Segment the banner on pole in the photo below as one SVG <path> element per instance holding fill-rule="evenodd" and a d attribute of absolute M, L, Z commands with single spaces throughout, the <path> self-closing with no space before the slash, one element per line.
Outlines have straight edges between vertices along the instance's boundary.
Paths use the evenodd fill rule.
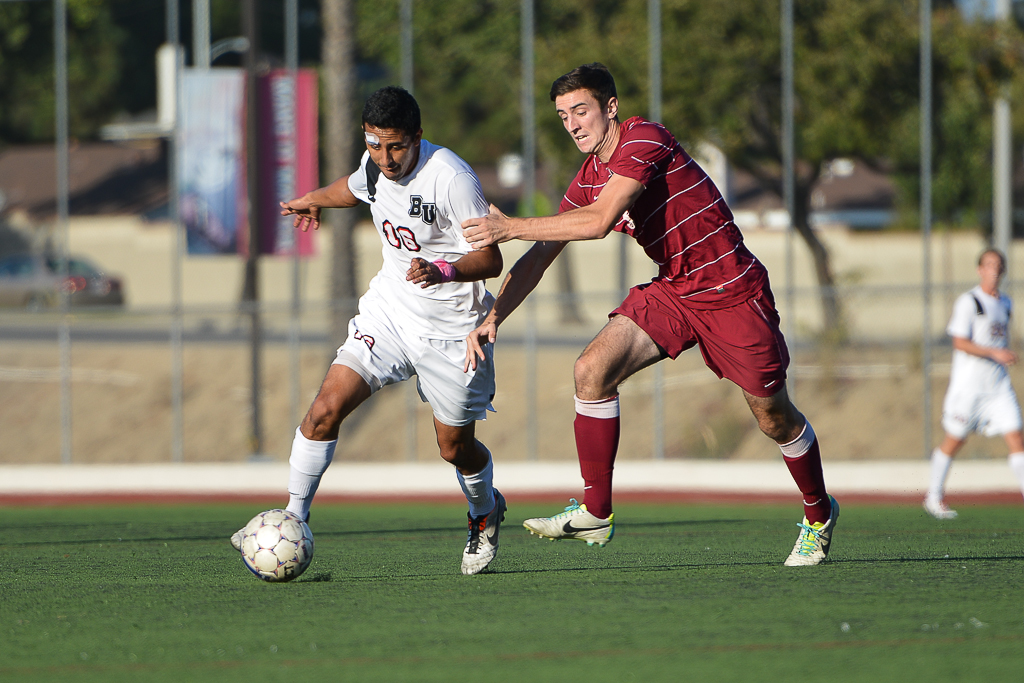
<path fill-rule="evenodd" d="M 208 70 L 184 69 L 181 79 L 181 102 L 177 141 L 180 217 L 186 227 L 188 254 L 235 254 L 240 246 L 238 236 L 247 227 L 244 149 L 244 111 L 245 73 L 242 69 L 219 68 Z"/>
<path fill-rule="evenodd" d="M 318 95 L 316 70 L 298 69 L 294 88 L 289 70 L 278 69 L 258 78 L 259 136 L 260 153 L 259 198 L 254 208 L 259 211 L 261 231 L 260 254 L 291 255 L 297 247 L 299 255 L 313 255 L 313 233 L 299 231 L 293 227 L 293 217 L 280 215 L 279 202 L 298 197 L 318 187 Z"/>

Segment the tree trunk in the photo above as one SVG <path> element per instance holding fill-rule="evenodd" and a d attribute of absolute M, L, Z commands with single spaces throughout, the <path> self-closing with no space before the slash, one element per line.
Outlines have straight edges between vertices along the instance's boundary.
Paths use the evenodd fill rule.
<path fill-rule="evenodd" d="M 325 0 L 322 5 L 323 20 L 322 59 L 326 140 L 324 146 L 326 182 L 330 182 L 353 171 L 355 167 L 353 142 L 357 133 L 353 102 L 355 90 L 353 0 Z M 356 255 L 353 234 L 356 213 L 351 210 L 330 210 L 327 217 L 332 234 L 331 305 L 330 343 L 335 347 L 343 342 L 347 334 L 347 324 L 356 311 L 357 296 L 356 285 Z"/>
<path fill-rule="evenodd" d="M 797 181 L 795 189 L 795 214 L 792 218 L 794 226 L 809 248 L 813 259 L 818 286 L 824 325 L 822 341 L 836 343 L 845 339 L 848 332 L 844 315 L 842 303 L 835 287 L 835 279 L 832 269 L 829 251 L 813 230 L 809 223 L 810 201 L 813 183 L 818 178 L 816 173 L 813 178 L 804 182 Z"/>

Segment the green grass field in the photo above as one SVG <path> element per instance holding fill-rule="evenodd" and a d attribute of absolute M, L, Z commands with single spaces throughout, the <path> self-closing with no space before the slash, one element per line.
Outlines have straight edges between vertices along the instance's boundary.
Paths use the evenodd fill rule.
<path fill-rule="evenodd" d="M 455 505 L 320 505 L 313 508 L 317 558 L 304 576 L 290 584 L 266 584 L 249 575 L 226 538 L 259 509 L 250 506 L 2 508 L 6 528 L 0 547 L 0 681 L 473 681 L 752 681 L 801 680 L 872 681 L 1016 681 L 1024 666 L 1024 507 L 962 507 L 960 519 L 940 524 L 916 508 L 844 504 L 831 559 L 820 567 L 786 569 L 781 564 L 796 538 L 795 509 L 777 506 L 619 505 L 616 539 L 603 551 L 578 542 L 551 543 L 530 536 L 519 524 L 524 517 L 557 512 L 560 505 L 518 504 L 512 496 L 499 555 L 490 572 L 470 578 L 458 574 L 465 512 Z"/>

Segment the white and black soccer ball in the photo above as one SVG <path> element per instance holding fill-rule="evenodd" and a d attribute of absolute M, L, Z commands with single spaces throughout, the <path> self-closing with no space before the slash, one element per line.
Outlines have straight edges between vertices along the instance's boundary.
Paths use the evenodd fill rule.
<path fill-rule="evenodd" d="M 241 556 L 246 567 L 257 577 L 268 582 L 284 582 L 298 577 L 307 569 L 314 555 L 314 541 L 309 526 L 294 513 L 279 508 L 258 513 L 244 528 L 241 546 Z"/>

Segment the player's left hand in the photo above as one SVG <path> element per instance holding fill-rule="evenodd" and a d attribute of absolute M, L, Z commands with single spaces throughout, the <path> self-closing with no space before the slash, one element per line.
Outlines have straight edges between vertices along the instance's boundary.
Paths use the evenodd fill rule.
<path fill-rule="evenodd" d="M 484 348 L 487 343 L 494 344 L 497 334 L 497 325 L 489 316 L 484 322 L 470 333 L 466 338 L 467 346 L 466 357 L 464 365 L 464 373 L 471 369 L 476 370 L 479 362 L 486 362 L 487 354 Z"/>
<path fill-rule="evenodd" d="M 440 284 L 443 280 L 442 274 L 438 266 L 421 258 L 415 257 L 412 260 L 406 279 L 415 284 L 420 284 L 421 288 L 425 288 L 433 285 Z"/>
<path fill-rule="evenodd" d="M 487 215 L 482 217 L 468 219 L 462 223 L 464 236 L 473 248 L 477 250 L 490 245 L 506 242 L 512 239 L 510 219 L 498 209 L 495 205 L 491 204 Z"/>

